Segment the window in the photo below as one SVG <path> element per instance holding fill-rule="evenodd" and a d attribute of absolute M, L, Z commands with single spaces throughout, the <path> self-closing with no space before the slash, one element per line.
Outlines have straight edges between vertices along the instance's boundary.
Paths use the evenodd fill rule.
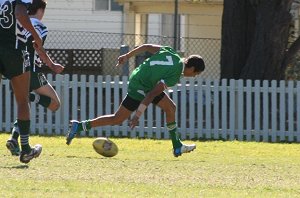
<path fill-rule="evenodd" d="M 95 10 L 110 11 L 122 11 L 123 7 L 124 6 L 120 6 L 117 2 L 116 4 L 115 0 L 95 0 Z"/>

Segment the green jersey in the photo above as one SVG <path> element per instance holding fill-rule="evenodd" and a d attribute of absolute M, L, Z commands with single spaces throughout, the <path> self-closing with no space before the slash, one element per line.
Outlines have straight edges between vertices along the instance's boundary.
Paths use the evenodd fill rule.
<path fill-rule="evenodd" d="M 163 82 L 167 87 L 171 87 L 175 85 L 179 82 L 181 75 L 183 71 L 183 61 L 179 54 L 171 48 L 164 45 L 158 52 L 147 59 L 138 67 L 133 71 L 130 77 L 129 82 L 128 91 L 128 95 L 134 99 L 141 101 L 149 91 L 150 91 L 156 86 L 158 82 Z"/>
<path fill-rule="evenodd" d="M 32 2 L 32 0 L 0 0 L 0 43 L 1 43 L 0 47 L 7 49 L 8 48 L 12 49 L 13 48 L 17 48 L 17 43 L 19 39 L 20 34 L 20 30 L 22 30 L 23 29 L 19 22 L 16 20 L 15 15 L 15 8 L 16 4 L 23 4 L 28 7 Z"/>

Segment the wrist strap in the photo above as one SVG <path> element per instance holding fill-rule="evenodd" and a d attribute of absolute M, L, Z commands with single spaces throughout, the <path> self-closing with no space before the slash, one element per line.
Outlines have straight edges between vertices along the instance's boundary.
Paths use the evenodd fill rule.
<path fill-rule="evenodd" d="M 143 104 L 140 104 L 136 112 L 136 116 L 140 117 L 144 112 L 146 110 L 147 106 Z"/>

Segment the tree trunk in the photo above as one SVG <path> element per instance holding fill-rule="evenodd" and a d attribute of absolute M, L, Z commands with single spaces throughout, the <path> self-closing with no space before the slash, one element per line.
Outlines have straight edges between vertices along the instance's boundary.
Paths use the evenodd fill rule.
<path fill-rule="evenodd" d="M 247 40 L 248 30 L 246 20 L 247 22 L 247 0 L 237 0 L 239 1 L 224 0 L 223 14 L 222 19 L 222 30 L 221 53 L 221 78 L 229 78 L 238 79 L 240 75 L 242 69 L 246 62 L 247 54 Z"/>
<path fill-rule="evenodd" d="M 221 59 L 221 78 L 224 78 L 262 80 L 266 79 L 270 80 L 277 79 L 277 80 L 282 79 L 284 71 L 284 67 L 282 67 L 285 52 L 287 45 L 289 33 L 289 26 L 292 19 L 289 11 L 291 6 L 292 0 L 238 0 L 234 1 L 230 0 L 224 0 L 224 6 L 222 24 L 222 36 Z"/>

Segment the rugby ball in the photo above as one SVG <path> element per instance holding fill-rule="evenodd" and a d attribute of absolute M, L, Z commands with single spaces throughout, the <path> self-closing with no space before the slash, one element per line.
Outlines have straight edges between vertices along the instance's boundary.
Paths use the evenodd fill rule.
<path fill-rule="evenodd" d="M 116 144 L 112 141 L 105 137 L 97 137 L 93 142 L 93 147 L 96 152 L 101 155 L 105 157 L 112 157 L 118 154 L 118 148 Z"/>

